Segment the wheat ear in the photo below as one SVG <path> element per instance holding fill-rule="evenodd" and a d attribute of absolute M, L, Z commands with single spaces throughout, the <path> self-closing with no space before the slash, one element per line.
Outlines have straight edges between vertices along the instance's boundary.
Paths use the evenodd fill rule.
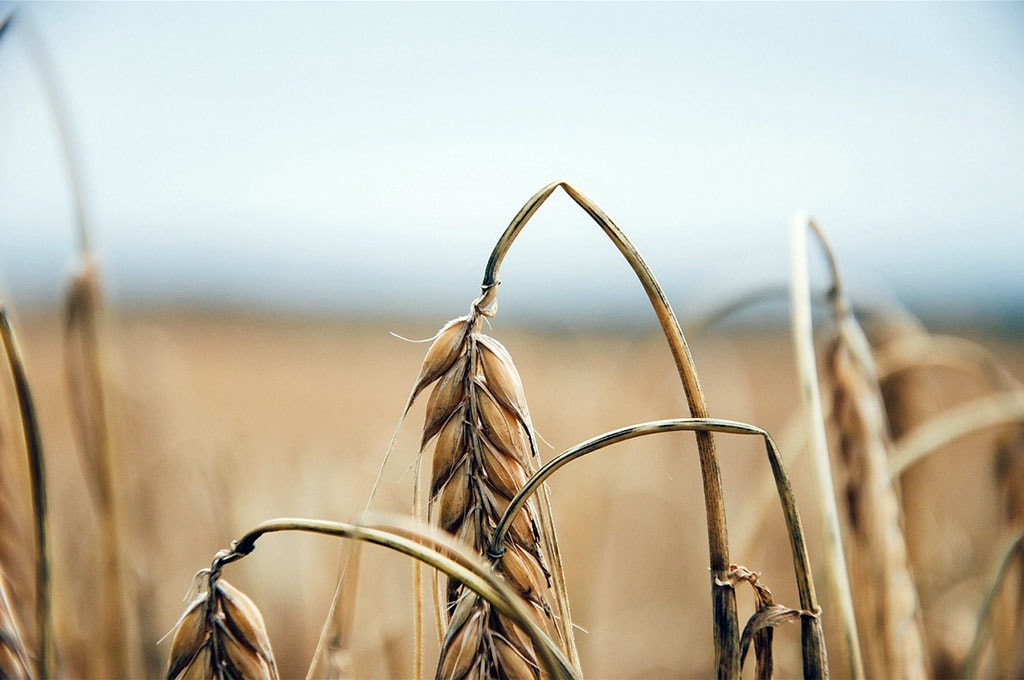
<path fill-rule="evenodd" d="M 79 271 L 73 276 L 67 293 L 64 312 L 65 372 L 72 411 L 72 420 L 83 460 L 87 485 L 93 493 L 101 531 L 100 539 L 103 564 L 100 577 L 99 620 L 104 622 L 97 632 L 101 637 L 105 654 L 99 655 L 104 674 L 116 677 L 130 676 L 126 627 L 127 619 L 122 561 L 123 554 L 119 523 L 112 444 L 107 413 L 99 339 L 100 292 L 96 264 L 88 252 L 83 252 Z"/>
<path fill-rule="evenodd" d="M 535 505 L 527 505 L 516 521 L 507 541 L 493 550 L 490 541 L 495 524 L 532 469 L 536 446 L 520 378 L 507 351 L 499 342 L 479 331 L 484 315 L 476 305 L 470 315 L 446 324 L 429 350 L 413 391 L 413 397 L 436 381 L 427 406 L 421 447 L 434 443 L 429 502 L 431 521 L 492 560 L 495 568 L 532 607 L 538 622 L 557 632 L 549 603 L 550 573 L 541 545 Z M 501 677 L 538 678 L 540 670 L 536 653 L 528 639 L 478 595 L 467 591 L 463 584 L 450 578 L 442 602 L 448 621 L 436 677 L 448 679 Z"/>
<path fill-rule="evenodd" d="M 262 616 L 250 598 L 220 577 L 220 570 L 216 560 L 213 569 L 202 572 L 205 582 L 200 593 L 192 602 L 178 623 L 170 651 L 167 675 L 167 680 L 277 680 L 278 673 Z"/>
<path fill-rule="evenodd" d="M 896 492 L 888 473 L 889 456 L 893 447 L 870 347 L 844 295 L 836 261 L 826 238 L 816 223 L 808 219 L 808 226 L 821 245 L 829 264 L 833 282 L 831 293 L 838 334 L 830 349 L 828 362 L 833 382 L 833 415 L 839 434 L 839 458 L 847 473 L 845 490 L 847 518 L 852 544 L 852 587 L 857 596 L 860 633 L 866 642 L 865 668 L 870 677 L 924 678 L 928 675 L 920 608 L 902 527 L 901 512 Z"/>

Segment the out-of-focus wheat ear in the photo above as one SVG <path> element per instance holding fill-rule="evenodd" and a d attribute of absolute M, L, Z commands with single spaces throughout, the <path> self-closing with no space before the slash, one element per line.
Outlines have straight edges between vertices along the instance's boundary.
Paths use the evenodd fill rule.
<path fill-rule="evenodd" d="M 15 613 L 11 607 L 7 594 L 4 575 L 0 569 L 0 677 L 13 680 L 28 680 L 32 677 L 27 651 Z"/>
<path fill-rule="evenodd" d="M 858 605 L 857 616 L 861 637 L 865 642 L 865 667 L 869 677 L 923 678 L 928 676 L 926 648 L 918 598 L 903 532 L 900 506 L 888 469 L 890 453 L 893 447 L 870 347 L 844 295 L 835 259 L 821 229 L 811 221 L 810 225 L 828 257 L 833 279 L 832 296 L 838 335 L 828 354 L 833 388 L 833 415 L 839 439 L 839 461 L 846 471 L 845 505 L 851 542 L 852 588 Z"/>
<path fill-rule="evenodd" d="M 35 562 L 35 586 L 36 604 L 35 611 L 38 678 L 45 680 L 53 676 L 55 661 L 50 573 L 50 558 L 47 525 L 48 520 L 45 465 L 41 437 L 32 397 L 19 347 L 5 308 L 0 305 L 0 341 L 14 385 L 21 419 L 21 426 L 27 452 L 36 547 Z"/>
<path fill-rule="evenodd" d="M 167 675 L 168 680 L 277 680 L 278 673 L 262 616 L 250 598 L 215 574 L 210 576 L 203 592 L 194 599 L 178 623 L 170 650 Z"/>
<path fill-rule="evenodd" d="M 82 252 L 78 271 L 72 276 L 65 300 L 64 316 L 65 374 L 71 408 L 72 423 L 84 465 L 86 484 L 92 493 L 100 526 L 100 553 L 103 562 L 96 600 L 98 627 L 103 653 L 96 655 L 99 673 L 113 677 L 126 677 L 130 675 L 127 608 L 125 602 L 123 555 L 115 478 L 114 454 L 109 424 L 100 339 L 101 296 L 96 262 L 88 252 Z"/>

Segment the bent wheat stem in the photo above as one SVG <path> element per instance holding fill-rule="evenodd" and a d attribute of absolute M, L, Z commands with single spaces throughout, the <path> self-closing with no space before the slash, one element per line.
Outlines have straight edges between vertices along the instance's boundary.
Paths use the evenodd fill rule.
<path fill-rule="evenodd" d="M 652 434 L 687 431 L 760 436 L 764 439 L 769 462 L 776 484 L 791 544 L 792 557 L 801 607 L 805 611 L 816 613 L 820 611 L 814 586 L 812 572 L 803 529 L 792 488 L 781 454 L 769 433 L 761 428 L 741 422 L 721 419 L 680 418 L 655 421 L 628 426 L 604 433 L 579 444 L 554 457 L 530 478 L 509 504 L 494 532 L 491 546 L 500 546 L 517 515 L 524 505 L 549 477 L 568 463 L 617 443 Z M 820 678 L 828 676 L 827 659 L 820 617 L 803 617 L 803 657 L 805 678 Z M 720 580 L 717 585 L 729 582 L 726 578 Z"/>
<path fill-rule="evenodd" d="M 636 274 L 650 301 L 663 331 L 682 383 L 691 417 L 707 418 L 708 410 L 691 354 L 678 321 L 660 285 L 641 255 L 628 238 L 602 209 L 566 182 L 554 182 L 541 189 L 524 205 L 503 233 L 489 259 L 481 286 L 482 291 L 478 307 L 494 309 L 496 303 L 499 268 L 512 243 L 531 217 L 557 188 L 562 188 L 598 225 L 612 241 Z M 714 441 L 710 432 L 699 430 L 695 433 L 701 467 L 708 535 L 713 609 L 713 631 L 716 673 L 719 678 L 734 678 L 739 676 L 739 629 L 734 591 L 715 587 L 715 579 L 724 579 L 730 566 L 727 527 L 721 478 Z"/>
<path fill-rule="evenodd" d="M 554 680 L 577 678 L 574 668 L 535 621 L 524 600 L 511 590 L 502 578 L 469 549 L 450 537 L 427 526 L 405 519 L 367 516 L 366 521 L 355 523 L 328 522 L 319 520 L 284 518 L 263 522 L 233 543 L 230 550 L 222 551 L 214 562 L 214 569 L 218 569 L 247 555 L 254 550 L 256 541 L 265 534 L 286 531 L 298 531 L 339 537 L 375 544 L 420 560 L 460 582 L 483 598 L 517 625 L 531 640 L 545 672 Z"/>

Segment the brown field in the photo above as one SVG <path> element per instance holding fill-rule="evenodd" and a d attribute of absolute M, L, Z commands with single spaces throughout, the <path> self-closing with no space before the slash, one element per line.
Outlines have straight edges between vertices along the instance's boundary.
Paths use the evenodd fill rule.
<path fill-rule="evenodd" d="M 427 346 L 391 337 L 428 338 L 444 322 L 381 321 L 350 323 L 206 313 L 115 313 L 108 315 L 104 335 L 130 589 L 133 664 L 148 677 L 162 675 L 170 641 L 156 642 L 175 626 L 196 571 L 208 565 L 215 552 L 262 520 L 288 516 L 348 520 L 361 511 Z M 554 477 L 551 487 L 570 591 L 584 671 L 589 678 L 707 677 L 713 674 L 707 537 L 694 435 L 673 433 L 626 443 L 572 464 Z M 651 327 L 635 333 L 558 333 L 506 327 L 499 315 L 488 332 L 506 344 L 520 370 L 545 459 L 584 439 L 630 423 L 689 415 L 663 338 Z M 1004 540 L 992 455 L 995 428 L 940 451 L 915 469 L 917 494 L 907 528 L 934 664 L 961 661 L 973 635 L 976 611 Z M 90 677 L 98 668 L 89 646 L 98 624 L 92 583 L 98 566 L 94 513 L 69 428 L 58 314 L 36 313 L 14 317 L 41 421 L 49 474 L 58 646 L 68 676 Z M 263 537 L 253 555 L 225 569 L 225 577 L 252 597 L 263 612 L 283 678 L 304 677 L 333 592 L 343 543 L 309 534 Z M 713 416 L 749 422 L 771 431 L 788 458 L 800 450 L 799 401 L 791 343 L 785 332 L 747 332 L 688 337 Z M 759 572 L 779 603 L 798 607 L 786 533 L 772 491 L 762 443 L 754 438 L 718 435 L 733 561 Z M 364 551 L 353 644 L 355 677 L 409 677 L 412 667 L 412 567 L 407 558 L 372 548 Z M 416 404 L 402 428 L 373 508 L 408 513 L 412 490 L 410 467 L 416 455 L 424 403 Z M 790 467 L 808 536 L 832 659 L 836 634 L 820 559 L 821 533 L 805 456 Z M 930 375 L 929 394 L 939 406 L 953 404 L 989 392 L 988 386 L 945 369 Z M 787 678 L 800 675 L 799 625 L 776 631 L 776 675 Z M 1024 379 L 1022 344 L 976 336 L 1019 379 Z M 753 598 L 739 590 L 740 622 L 753 613 Z M 11 432 L 12 412 L 6 409 L 3 432 Z"/>

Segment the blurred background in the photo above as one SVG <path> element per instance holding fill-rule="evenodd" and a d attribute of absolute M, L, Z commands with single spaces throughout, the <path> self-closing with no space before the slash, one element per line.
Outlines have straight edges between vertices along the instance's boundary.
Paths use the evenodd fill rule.
<path fill-rule="evenodd" d="M 301 4 L 0 3 L 0 13 L 18 9 L 18 21 L 0 45 L 0 271 L 10 296 L 23 305 L 57 301 L 75 246 L 69 185 L 53 117 L 30 56 L 32 35 L 45 50 L 63 95 L 82 176 L 85 207 L 110 295 L 118 305 L 180 304 L 323 314 L 453 316 L 473 297 L 493 242 L 524 201 L 548 181 L 566 179 L 597 202 L 633 237 L 684 316 L 759 287 L 784 285 L 788 275 L 788 224 L 795 210 L 811 210 L 829 234 L 853 289 L 864 295 L 894 294 L 926 316 L 1021 328 L 1024 312 L 1024 4 L 836 4 L 323 3 Z M 648 318 L 628 271 L 596 228 L 564 195 L 556 195 L 527 230 L 503 268 L 503 309 L 526 320 L 615 323 Z"/>
<path fill-rule="evenodd" d="M 691 333 L 691 321 L 751 292 L 781 289 L 789 282 L 789 225 L 797 210 L 811 210 L 832 241 L 851 298 L 867 305 L 899 300 L 936 328 L 979 339 L 1006 384 L 1024 379 L 1024 3 L 642 3 L 0 3 L 0 15 L 18 13 L 0 42 L 0 303 L 14 308 L 48 457 L 58 644 L 66 677 L 112 677 L 95 641 L 125 628 L 133 677 L 160 677 L 190 578 L 215 552 L 258 522 L 278 515 L 350 519 L 363 509 L 426 349 L 389 336 L 423 338 L 470 307 L 495 240 L 524 203 L 548 182 L 565 179 L 602 206 L 642 251 L 683 320 L 713 415 L 753 423 L 773 433 L 787 455 L 799 456 L 805 442 L 786 308 L 776 303 L 744 314 L 728 333 Z M 691 435 L 626 443 L 619 454 L 594 457 L 551 482 L 567 568 L 585 669 L 608 678 L 712 676 L 705 517 Z M 556 193 L 527 226 L 501 266 L 501 310 L 487 330 L 507 345 L 521 373 L 544 458 L 613 427 L 687 413 L 674 368 L 640 287 L 614 247 L 564 194 Z M 920 464 L 906 493 L 908 532 L 936 676 L 960 676 L 994 556 L 1006 528 L 999 489 L 1024 486 L 993 454 L 1007 431 L 990 428 Z M 102 532 L 73 436 L 65 361 L 74 345 L 58 311 L 77 253 L 75 202 L 41 63 L 58 86 L 106 305 L 101 348 L 124 556 L 122 598 L 104 597 Z M 259 602 L 285 678 L 304 676 L 334 591 L 339 547 L 306 536 L 263 540 L 257 557 L 231 566 L 230 579 Z M 797 602 L 787 547 L 760 441 L 720 438 L 733 559 L 758 571 L 783 605 Z M 412 591 L 407 560 L 369 552 L 352 646 L 355 677 L 410 677 Z M 374 508 L 409 513 L 423 403 L 400 426 Z M 1006 385 L 941 367 L 920 369 L 920 421 Z M 791 465 L 816 571 L 821 561 L 821 526 L 806 458 Z M 779 677 L 800 675 L 798 630 L 793 626 L 777 634 Z M 0 444 L 19 441 L 9 381 L 0 378 Z M 825 618 L 831 656 L 839 659 L 834 619 Z M 921 332 L 907 322 L 874 341 Z M 828 275 L 814 256 L 813 281 L 822 292 Z M 123 599 L 125 616 L 102 614 Z"/>

